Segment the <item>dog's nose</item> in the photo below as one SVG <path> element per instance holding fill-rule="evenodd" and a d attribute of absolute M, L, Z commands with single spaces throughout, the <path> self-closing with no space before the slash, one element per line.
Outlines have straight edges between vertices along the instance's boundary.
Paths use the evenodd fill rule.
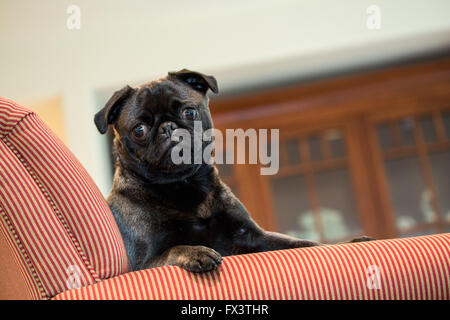
<path fill-rule="evenodd" d="M 158 129 L 158 133 L 161 135 L 165 135 L 168 137 L 170 137 L 171 136 L 173 131 L 178 128 L 177 124 L 171 121 L 166 121 L 161 124 Z"/>

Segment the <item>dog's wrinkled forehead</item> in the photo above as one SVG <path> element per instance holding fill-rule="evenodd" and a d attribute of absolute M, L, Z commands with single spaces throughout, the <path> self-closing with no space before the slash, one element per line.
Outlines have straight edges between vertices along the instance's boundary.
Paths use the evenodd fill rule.
<path fill-rule="evenodd" d="M 169 108 L 173 107 L 174 104 L 191 104 L 199 107 L 208 105 L 208 97 L 194 90 L 182 82 L 177 80 L 171 80 L 166 78 L 162 78 L 139 86 L 134 102 L 135 105 L 155 112 L 163 112 Z"/>
<path fill-rule="evenodd" d="M 215 93 L 219 93 L 216 79 L 212 76 L 193 71 L 187 69 L 183 69 L 175 72 L 169 72 L 166 77 L 142 85 L 136 88 L 131 87 L 127 85 L 113 94 L 102 109 L 94 115 L 94 121 L 96 126 L 100 133 L 105 134 L 110 126 L 118 123 L 118 127 L 126 127 L 123 124 L 127 118 L 129 123 L 138 116 L 137 111 L 142 110 L 155 114 L 160 113 L 165 113 L 176 110 L 181 110 L 180 107 L 189 105 L 209 117 L 209 111 L 208 106 L 209 100 L 206 92 L 210 90 Z"/>

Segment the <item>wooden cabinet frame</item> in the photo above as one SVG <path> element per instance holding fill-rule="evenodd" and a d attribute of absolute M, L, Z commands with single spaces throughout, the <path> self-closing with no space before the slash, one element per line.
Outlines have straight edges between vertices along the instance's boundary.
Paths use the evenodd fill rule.
<path fill-rule="evenodd" d="M 227 128 L 268 128 L 280 128 L 280 142 L 292 136 L 304 133 L 319 132 L 325 129 L 338 127 L 345 131 L 349 165 L 357 209 L 364 233 L 380 238 L 398 237 L 380 149 L 378 145 L 375 127 L 377 123 L 406 116 L 438 113 L 445 109 L 450 109 L 450 56 L 437 59 L 353 75 L 337 77 L 332 79 L 232 97 L 221 98 L 211 102 L 211 110 L 216 128 L 223 130 Z M 259 165 L 236 165 L 235 181 L 238 185 L 241 199 L 257 222 L 263 227 L 272 230 L 277 230 L 269 182 L 270 177 L 259 175 Z M 426 175 L 425 179 L 429 185 L 430 173 L 422 153 L 425 147 L 418 134 L 420 157 Z M 441 122 L 436 125 L 439 137 L 445 133 Z M 449 143 L 441 140 L 441 144 Z"/>

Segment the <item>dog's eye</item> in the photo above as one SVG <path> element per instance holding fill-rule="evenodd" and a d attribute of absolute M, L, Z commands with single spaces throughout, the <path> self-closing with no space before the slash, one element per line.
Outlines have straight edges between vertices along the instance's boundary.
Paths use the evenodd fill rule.
<path fill-rule="evenodd" d="M 147 134 L 148 128 L 144 125 L 142 124 L 135 127 L 132 132 L 133 137 L 138 140 L 145 138 Z"/>
<path fill-rule="evenodd" d="M 190 120 L 195 120 L 197 117 L 197 110 L 193 108 L 185 108 L 187 109 L 183 110 L 182 115 L 183 119 Z"/>

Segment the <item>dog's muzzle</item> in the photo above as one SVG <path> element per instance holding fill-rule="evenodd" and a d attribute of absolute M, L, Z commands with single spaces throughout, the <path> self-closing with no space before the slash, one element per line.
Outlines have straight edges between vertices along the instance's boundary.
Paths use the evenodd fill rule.
<path fill-rule="evenodd" d="M 174 130 L 178 128 L 178 125 L 174 122 L 170 121 L 166 121 L 161 124 L 158 129 L 158 133 L 161 137 L 162 136 L 169 138 L 171 137 Z"/>

